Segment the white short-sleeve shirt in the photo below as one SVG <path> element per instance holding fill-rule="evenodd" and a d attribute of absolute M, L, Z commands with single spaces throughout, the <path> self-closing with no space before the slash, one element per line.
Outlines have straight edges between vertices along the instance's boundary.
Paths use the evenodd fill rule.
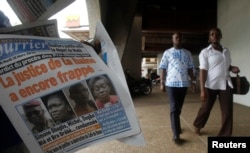
<path fill-rule="evenodd" d="M 230 53 L 228 49 L 223 47 L 223 51 L 222 52 L 215 50 L 210 44 L 209 46 L 201 51 L 199 55 L 199 61 L 200 65 L 199 68 L 202 69 L 207 70 L 207 79 L 205 83 L 205 87 L 216 90 L 224 90 L 227 88 L 226 87 L 227 82 L 231 88 L 232 86 L 232 84 L 229 75 L 229 67 L 231 63 L 231 58 Z"/>
<path fill-rule="evenodd" d="M 194 65 L 192 57 L 191 52 L 183 48 L 179 49 L 176 49 L 173 47 L 164 52 L 163 56 L 160 63 L 159 68 L 162 69 L 166 70 L 167 74 L 165 82 L 165 85 L 171 87 L 188 87 L 190 84 L 188 73 L 188 69 L 193 69 L 194 67 Z"/>

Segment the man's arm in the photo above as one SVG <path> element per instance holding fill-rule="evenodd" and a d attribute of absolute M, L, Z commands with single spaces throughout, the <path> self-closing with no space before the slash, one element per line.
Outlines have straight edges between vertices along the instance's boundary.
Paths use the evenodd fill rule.
<path fill-rule="evenodd" d="M 202 102 L 205 102 L 207 98 L 207 96 L 205 88 L 205 84 L 207 77 L 207 70 L 203 69 L 200 69 L 200 87 L 201 93 L 200 97 Z"/>
<path fill-rule="evenodd" d="M 166 69 L 160 69 L 160 88 L 164 93 L 166 91 L 165 87 L 166 75 Z"/>
<path fill-rule="evenodd" d="M 195 80 L 196 82 L 196 76 L 195 78 L 193 68 L 189 68 L 191 69 L 188 69 L 188 73 L 190 78 L 191 78 L 192 83 L 194 83 Z"/>
<path fill-rule="evenodd" d="M 195 78 L 193 68 L 189 68 L 191 69 L 188 69 L 188 73 L 191 80 L 191 88 L 192 92 L 195 92 L 196 90 L 196 76 Z"/>

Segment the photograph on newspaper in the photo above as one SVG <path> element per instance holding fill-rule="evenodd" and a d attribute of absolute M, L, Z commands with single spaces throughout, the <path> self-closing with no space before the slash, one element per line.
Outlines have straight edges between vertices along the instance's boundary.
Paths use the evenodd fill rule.
<path fill-rule="evenodd" d="M 1 98 L 0 103 L 8 117 L 31 152 L 43 153 L 74 152 L 85 147 L 96 143 L 114 140 L 139 134 L 141 131 L 135 112 L 133 104 L 131 101 L 129 93 L 114 71 L 110 70 L 100 57 L 96 54 L 92 47 L 70 39 L 64 39 L 37 37 L 33 36 L 8 35 L 0 35 L 0 80 Z"/>

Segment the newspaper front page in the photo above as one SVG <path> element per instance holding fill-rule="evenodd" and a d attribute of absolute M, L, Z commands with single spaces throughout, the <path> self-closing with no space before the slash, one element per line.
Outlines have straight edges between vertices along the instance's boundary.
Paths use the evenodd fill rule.
<path fill-rule="evenodd" d="M 95 143 L 113 140 L 140 134 L 140 127 L 128 92 L 121 81 L 114 72 L 108 68 L 91 47 L 70 39 L 60 39 L 29 36 L 7 35 L 0 35 L 0 80 L 1 98 L 0 103 L 7 115 L 23 140 L 31 152 L 44 152 L 48 153 L 67 152 L 73 152 Z"/>

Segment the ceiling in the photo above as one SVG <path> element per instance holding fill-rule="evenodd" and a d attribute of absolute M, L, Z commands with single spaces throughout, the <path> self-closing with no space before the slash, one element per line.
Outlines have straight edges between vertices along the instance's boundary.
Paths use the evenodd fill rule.
<path fill-rule="evenodd" d="M 208 44 L 207 41 L 208 31 L 211 27 L 215 27 L 217 24 L 217 0 L 178 0 L 138 0 L 137 13 L 142 16 L 142 57 L 154 57 L 161 53 L 166 49 L 172 47 L 171 35 L 175 32 L 182 32 L 183 36 L 183 47 L 189 50 L 194 54 L 198 54 L 202 48 L 203 48 Z"/>

